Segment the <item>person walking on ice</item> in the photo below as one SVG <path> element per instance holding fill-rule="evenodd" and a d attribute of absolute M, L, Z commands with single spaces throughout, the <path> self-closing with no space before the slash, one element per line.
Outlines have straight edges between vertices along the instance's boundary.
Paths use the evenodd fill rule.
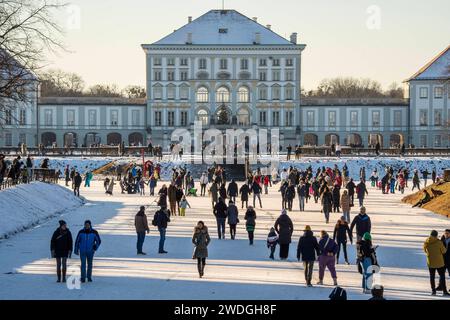
<path fill-rule="evenodd" d="M 319 257 L 319 278 L 318 285 L 323 285 L 323 281 L 326 267 L 330 271 L 333 281 L 334 286 L 338 286 L 337 280 L 337 276 L 335 268 L 335 262 L 336 264 L 335 256 L 338 250 L 336 242 L 332 239 L 331 239 L 326 231 L 322 230 L 321 233 L 321 238 L 319 242 L 319 246 L 321 254 Z"/>
<path fill-rule="evenodd" d="M 135 227 L 137 235 L 137 254 L 140 255 L 146 255 L 146 254 L 143 250 L 143 246 L 145 239 L 146 233 L 148 234 L 150 231 L 146 214 L 145 213 L 145 207 L 141 205 L 139 212 L 136 214 L 135 219 Z"/>
<path fill-rule="evenodd" d="M 304 268 L 305 281 L 308 287 L 312 287 L 312 279 L 314 264 L 316 260 L 316 256 L 319 256 L 320 252 L 319 244 L 317 240 L 314 236 L 310 226 L 308 224 L 304 230 L 304 234 L 300 237 L 297 249 L 297 257 L 298 261 L 302 260 Z"/>
<path fill-rule="evenodd" d="M 191 208 L 191 206 L 187 200 L 185 195 L 184 194 L 181 200 L 179 205 L 180 207 L 180 216 L 185 216 L 187 207 Z"/>
<path fill-rule="evenodd" d="M 369 285 L 369 280 L 373 275 L 373 271 L 369 273 L 369 268 L 372 266 L 377 266 L 378 264 L 375 251 L 377 249 L 372 246 L 372 237 L 370 233 L 366 232 L 358 243 L 358 263 L 360 264 L 362 276 L 362 285 L 363 293 L 367 294 L 371 292 L 371 289 Z"/>
<path fill-rule="evenodd" d="M 88 282 L 92 282 L 93 259 L 95 253 L 98 249 L 101 243 L 100 237 L 97 231 L 92 228 L 91 220 L 86 220 L 84 224 L 84 228 L 80 230 L 77 236 L 75 243 L 75 249 L 74 253 L 80 256 L 81 264 L 81 282 L 84 283 L 87 277 Z"/>
<path fill-rule="evenodd" d="M 59 220 L 59 226 L 53 234 L 50 247 L 51 251 L 52 258 L 55 258 L 57 263 L 57 282 L 66 282 L 67 260 L 71 258 L 72 251 L 73 247 L 73 240 L 72 235 L 66 224 L 64 220 Z"/>
<path fill-rule="evenodd" d="M 436 295 L 436 291 L 442 291 L 444 296 L 449 296 L 446 286 L 445 271 L 445 265 L 444 256 L 447 251 L 442 241 L 438 239 L 438 232 L 434 229 L 424 243 L 423 248 L 427 258 L 427 263 L 429 271 L 431 288 L 432 290 L 432 295 Z M 438 272 L 439 278 L 439 285 L 436 289 L 435 283 L 435 279 L 436 271 Z"/>
<path fill-rule="evenodd" d="M 274 256 L 279 237 L 278 236 L 274 227 L 273 226 L 270 230 L 270 231 L 267 238 L 267 246 L 270 250 L 270 254 L 269 258 L 273 260 L 274 260 Z"/>
<path fill-rule="evenodd" d="M 199 221 L 197 225 L 194 230 L 194 233 L 192 238 L 192 242 L 195 247 L 193 255 L 193 259 L 197 259 L 197 266 L 200 279 L 203 277 L 206 263 L 206 259 L 208 256 L 208 246 L 211 241 L 208 231 L 208 229 L 205 225 L 203 221 Z"/>

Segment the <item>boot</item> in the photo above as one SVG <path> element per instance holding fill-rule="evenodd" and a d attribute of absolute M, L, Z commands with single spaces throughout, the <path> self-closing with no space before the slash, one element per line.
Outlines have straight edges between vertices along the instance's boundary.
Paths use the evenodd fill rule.
<path fill-rule="evenodd" d="M 63 268 L 62 275 L 62 282 L 65 283 L 66 281 L 66 271 L 68 270 L 64 269 Z"/>
<path fill-rule="evenodd" d="M 57 282 L 60 283 L 61 281 L 61 270 L 57 270 Z"/>
<path fill-rule="evenodd" d="M 317 285 L 323 285 L 323 280 L 319 280 L 317 283 Z"/>
<path fill-rule="evenodd" d="M 203 278 L 205 266 L 207 264 L 202 264 L 201 271 L 201 275 Z"/>
<path fill-rule="evenodd" d="M 338 278 L 333 278 L 333 280 L 334 286 L 338 286 L 337 279 Z"/>
<path fill-rule="evenodd" d="M 202 274 L 202 266 L 200 265 L 198 265 L 198 270 L 199 276 L 201 279 L 203 275 Z"/>

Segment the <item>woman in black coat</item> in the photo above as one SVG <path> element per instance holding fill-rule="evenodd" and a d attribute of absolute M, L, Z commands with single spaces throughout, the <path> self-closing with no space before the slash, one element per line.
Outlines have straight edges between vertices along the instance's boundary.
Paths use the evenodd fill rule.
<path fill-rule="evenodd" d="M 279 235 L 280 253 L 280 260 L 286 260 L 289 255 L 289 246 L 291 242 L 291 239 L 293 231 L 294 230 L 292 221 L 287 214 L 286 210 L 284 208 L 280 217 L 276 220 L 275 225 L 275 229 Z"/>
<path fill-rule="evenodd" d="M 335 240 L 338 246 L 338 250 L 336 256 L 336 262 L 338 265 L 339 261 L 339 257 L 341 245 L 342 245 L 346 264 L 349 265 L 348 257 L 347 252 L 347 235 L 351 243 L 353 242 L 352 238 L 352 234 L 350 230 L 349 226 L 345 218 L 346 217 L 341 217 L 338 221 L 335 227 L 333 236 L 333 240 Z"/>
<path fill-rule="evenodd" d="M 304 235 L 300 237 L 297 250 L 297 257 L 298 261 L 302 260 L 304 266 L 305 278 L 308 287 L 312 287 L 311 280 L 312 282 L 312 276 L 314 264 L 316 258 L 320 253 L 320 248 L 317 240 L 314 236 L 310 226 L 306 226 L 304 231 Z"/>
<path fill-rule="evenodd" d="M 246 205 L 246 209 L 248 206 L 248 200 L 250 191 L 249 187 L 247 183 L 243 184 L 245 185 L 242 185 L 239 191 L 239 192 L 241 195 L 242 208 L 244 208 L 244 201 Z"/>
<path fill-rule="evenodd" d="M 67 258 L 71 258 L 72 251 L 73 245 L 73 239 L 70 230 L 68 229 L 65 221 L 59 221 L 60 226 L 54 233 L 51 240 L 51 252 L 52 258 L 55 258 L 57 263 L 57 282 L 61 282 L 61 274 L 62 276 L 62 282 L 66 282 Z"/>

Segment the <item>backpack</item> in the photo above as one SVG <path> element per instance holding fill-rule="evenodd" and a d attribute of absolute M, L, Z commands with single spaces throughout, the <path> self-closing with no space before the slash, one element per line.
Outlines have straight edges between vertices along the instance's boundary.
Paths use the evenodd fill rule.
<path fill-rule="evenodd" d="M 330 295 L 329 296 L 330 300 L 347 300 L 347 295 L 346 291 L 342 288 L 338 286 L 339 287 L 334 288 Z"/>
<path fill-rule="evenodd" d="M 157 211 L 154 215 L 154 217 L 152 221 L 152 225 L 155 226 L 157 226 L 157 220 L 159 211 Z"/>

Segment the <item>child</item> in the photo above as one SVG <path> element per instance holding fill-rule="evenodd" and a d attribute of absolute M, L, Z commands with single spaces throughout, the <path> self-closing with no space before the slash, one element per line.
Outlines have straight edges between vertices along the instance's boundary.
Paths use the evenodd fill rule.
<path fill-rule="evenodd" d="M 186 198 L 186 196 L 183 196 L 181 201 L 180 202 L 179 206 L 180 208 L 180 216 L 185 216 L 186 209 L 187 207 L 191 208 L 191 207 Z"/>
<path fill-rule="evenodd" d="M 390 180 L 390 193 L 393 194 L 395 193 L 395 190 L 396 180 L 394 176 L 392 176 Z"/>
<path fill-rule="evenodd" d="M 151 176 L 151 177 L 148 183 L 150 190 L 150 196 L 154 196 L 154 191 L 157 185 L 157 180 L 155 176 L 156 172 L 155 173 L 155 174 Z"/>
<path fill-rule="evenodd" d="M 143 196 L 145 195 L 145 183 L 144 178 L 141 178 L 139 181 L 139 185 L 140 195 Z"/>
<path fill-rule="evenodd" d="M 279 238 L 276 232 L 274 227 L 272 227 L 268 235 L 267 240 L 267 246 L 270 250 L 270 259 L 274 260 L 274 255 L 278 241 L 278 237 Z"/>

